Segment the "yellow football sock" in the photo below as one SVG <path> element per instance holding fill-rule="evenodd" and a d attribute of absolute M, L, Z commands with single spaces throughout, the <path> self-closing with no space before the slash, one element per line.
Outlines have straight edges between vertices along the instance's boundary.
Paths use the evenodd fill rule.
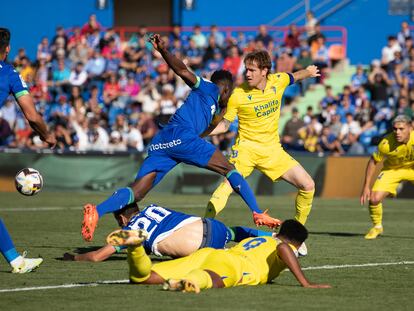
<path fill-rule="evenodd" d="M 213 287 L 213 283 L 211 278 L 209 274 L 204 270 L 200 269 L 195 269 L 188 273 L 184 278 L 184 279 L 193 281 L 194 282 L 198 285 L 200 289 L 204 289 L 211 288 Z"/>
<path fill-rule="evenodd" d="M 383 210 L 382 203 L 377 204 L 379 205 L 375 205 L 369 204 L 369 209 L 370 217 L 374 226 L 377 227 L 382 227 L 382 218 Z"/>
<path fill-rule="evenodd" d="M 227 181 L 223 181 L 219 186 L 214 192 L 211 197 L 205 212 L 205 218 L 213 218 L 225 208 L 227 201 L 233 190 L 231 186 Z"/>
<path fill-rule="evenodd" d="M 150 259 L 146 253 L 144 248 L 141 244 L 140 246 L 132 246 L 128 247 L 128 254 L 129 274 L 130 280 L 136 283 L 142 282 L 146 280 L 150 277 L 152 264 Z"/>
<path fill-rule="evenodd" d="M 298 190 L 298 194 L 297 194 L 295 203 L 296 207 L 296 211 L 295 218 L 298 221 L 302 224 L 306 224 L 307 218 L 311 210 L 313 199 L 314 194 L 315 190 L 309 191 L 302 190 Z"/>

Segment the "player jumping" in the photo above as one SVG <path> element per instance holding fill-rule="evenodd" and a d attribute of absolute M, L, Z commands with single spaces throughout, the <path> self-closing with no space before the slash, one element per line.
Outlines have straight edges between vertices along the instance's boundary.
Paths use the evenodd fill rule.
<path fill-rule="evenodd" d="M 272 227 L 280 226 L 280 221 L 271 217 L 259 209 L 253 192 L 243 177 L 215 146 L 199 137 L 212 123 L 216 125 L 223 115 L 233 88 L 233 78 L 230 72 L 223 70 L 218 70 L 211 75 L 211 82 L 194 75 L 181 60 L 169 53 L 159 35 L 157 34 L 150 37 L 150 41 L 155 49 L 160 53 L 171 69 L 189 85 L 192 89 L 185 102 L 171 118 L 168 124 L 154 137 L 149 146 L 148 155 L 142 164 L 135 181 L 131 186 L 119 189 L 109 198 L 97 206 L 87 203 L 84 208 L 84 219 L 82 225 L 82 236 L 87 241 L 91 241 L 99 218 L 104 214 L 116 211 L 133 202 L 139 201 L 172 169 L 181 162 L 211 170 L 225 176 L 233 189 L 241 196 L 253 213 L 253 217 L 256 225 L 265 225 Z"/>

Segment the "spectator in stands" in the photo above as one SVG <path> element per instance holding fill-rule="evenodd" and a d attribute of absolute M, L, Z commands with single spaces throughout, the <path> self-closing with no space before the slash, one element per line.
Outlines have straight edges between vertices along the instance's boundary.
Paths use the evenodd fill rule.
<path fill-rule="evenodd" d="M 286 123 L 282 133 L 282 138 L 281 140 L 284 147 L 284 148 L 289 149 L 297 149 L 295 150 L 301 149 L 301 145 L 299 141 L 300 137 L 298 131 L 305 126 L 305 124 L 301 118 L 300 120 L 298 108 L 294 107 L 292 109 L 292 117 Z"/>
<path fill-rule="evenodd" d="M 158 131 L 158 129 L 151 114 L 150 114 L 146 112 L 142 112 L 139 116 L 138 124 L 138 128 L 142 135 L 144 145 L 148 145 L 153 137 L 155 136 Z"/>
<path fill-rule="evenodd" d="M 352 133 L 350 133 L 347 138 L 348 138 L 348 143 L 349 145 L 347 149 L 347 154 L 350 155 L 363 155 L 365 152 L 364 146 L 358 141 L 358 137 L 360 136 Z"/>
<path fill-rule="evenodd" d="M 18 52 L 13 61 L 13 64 L 16 69 L 17 70 L 19 71 L 21 66 L 21 62 L 23 58 L 27 57 L 26 50 L 23 48 L 19 48 Z"/>
<path fill-rule="evenodd" d="M 146 76 L 141 89 L 136 99 L 140 102 L 142 103 L 142 111 L 147 113 L 154 114 L 157 107 L 157 102 L 161 96 L 157 90 L 155 83 L 149 76 Z"/>
<path fill-rule="evenodd" d="M 91 57 L 87 62 L 85 66 L 85 69 L 88 74 L 88 78 L 92 81 L 101 81 L 101 75 L 104 73 L 106 65 L 105 59 L 102 57 L 99 50 L 94 50 L 92 53 Z"/>
<path fill-rule="evenodd" d="M 104 84 L 103 91 L 103 97 L 105 104 L 109 104 L 119 97 L 121 93 L 121 89 L 118 82 L 117 76 L 115 73 L 111 73 L 113 74 L 110 74 L 107 80 Z"/>
<path fill-rule="evenodd" d="M 58 60 L 58 65 L 57 69 L 52 72 L 52 86 L 54 87 L 54 91 L 58 93 L 67 93 L 69 85 L 69 81 L 70 75 L 71 73 L 69 69 L 66 65 L 63 59 Z"/>
<path fill-rule="evenodd" d="M 224 60 L 223 69 L 231 72 L 233 76 L 237 76 L 239 71 L 242 64 L 242 59 L 241 57 L 237 46 L 233 46 L 229 48 L 229 51 L 227 56 L 226 56 Z"/>
<path fill-rule="evenodd" d="M 312 60 L 309 49 L 301 49 L 299 55 L 299 56 L 296 61 L 294 67 L 294 71 L 296 71 L 304 69 L 309 66 L 313 64 L 313 60 Z M 314 78 L 309 78 L 311 79 L 306 79 L 299 81 L 299 83 L 301 91 L 301 95 L 303 96 L 310 86 L 310 85 L 314 83 Z"/>
<path fill-rule="evenodd" d="M 81 34 L 86 36 L 89 35 L 93 34 L 95 31 L 99 31 L 103 28 L 97 20 L 97 18 L 95 14 L 91 14 L 87 23 L 84 24 L 81 30 Z"/>
<path fill-rule="evenodd" d="M 52 53 L 51 48 L 49 45 L 49 41 L 47 37 L 43 37 L 40 44 L 38 45 L 37 50 L 37 60 L 44 59 L 48 62 L 52 59 Z"/>
<path fill-rule="evenodd" d="M 129 129 L 127 137 L 127 147 L 129 151 L 136 151 L 141 152 L 144 150 L 144 146 L 143 139 L 142 135 L 138 128 L 138 124 L 134 120 L 130 120 L 129 125 Z"/>
<path fill-rule="evenodd" d="M 404 88 L 408 90 L 412 90 L 414 87 L 414 60 L 411 60 L 409 64 L 409 69 L 401 75 L 404 77 L 402 78 L 403 82 L 402 83 Z"/>
<path fill-rule="evenodd" d="M 274 41 L 273 40 L 273 39 L 270 35 L 267 30 L 267 27 L 264 25 L 260 25 L 259 27 L 257 36 L 255 38 L 255 42 L 262 42 L 266 48 L 269 46 L 270 42 Z"/>
<path fill-rule="evenodd" d="M 210 28 L 210 37 L 214 38 L 214 40 L 216 44 L 219 48 L 223 48 L 225 43 L 225 38 L 223 34 L 218 29 L 217 25 L 212 24 Z"/>
<path fill-rule="evenodd" d="M 319 140 L 318 134 L 312 124 L 313 123 L 311 123 L 306 126 L 301 128 L 298 132 L 299 136 L 303 142 L 303 146 L 305 150 L 312 153 L 317 151 L 320 149 L 318 144 Z"/>
<path fill-rule="evenodd" d="M 109 152 L 110 151 L 127 151 L 127 147 L 126 142 L 125 142 L 123 137 L 120 132 L 115 130 L 116 131 L 112 131 L 110 135 L 110 139 L 108 147 Z"/>
<path fill-rule="evenodd" d="M 407 21 L 403 21 L 401 24 L 401 28 L 397 35 L 397 40 L 401 47 L 404 47 L 406 42 L 407 38 L 411 38 L 411 33 L 409 25 Z"/>
<path fill-rule="evenodd" d="M 67 50 L 70 50 L 78 44 L 84 43 L 86 42 L 86 38 L 84 34 L 81 33 L 81 28 L 77 26 L 73 28 L 73 32 L 72 33 L 69 37 L 67 48 Z"/>
<path fill-rule="evenodd" d="M 21 65 L 19 69 L 19 72 L 24 81 L 27 81 L 29 78 L 29 76 L 34 77 L 35 73 L 35 71 L 30 62 L 29 58 L 27 57 L 23 57 L 21 60 Z"/>
<path fill-rule="evenodd" d="M 158 105 L 156 109 L 156 113 L 158 114 L 158 122 L 161 126 L 166 125 L 171 117 L 175 112 L 177 109 L 177 101 L 174 95 L 174 87 L 170 84 L 166 84 L 162 86 L 162 90 L 160 99 L 158 101 Z"/>
<path fill-rule="evenodd" d="M 299 38 L 301 34 L 296 25 L 295 24 L 291 24 L 290 26 L 289 24 L 289 29 L 286 35 L 283 40 L 283 42 L 284 46 L 291 49 L 294 54 L 295 49 L 298 49 L 300 46 L 300 42 Z"/>
<path fill-rule="evenodd" d="M 71 147 L 73 142 L 72 139 L 70 131 L 66 128 L 68 124 L 62 123 L 57 123 L 54 129 L 54 132 L 56 137 L 57 143 L 56 148 L 57 148 L 63 151 L 67 150 Z"/>
<path fill-rule="evenodd" d="M 394 36 L 389 36 L 387 45 L 383 48 L 381 53 L 382 55 L 381 61 L 382 65 L 387 65 L 392 61 L 394 60 L 395 56 L 395 52 L 401 52 L 401 47 L 398 42 L 397 38 Z"/>
<path fill-rule="evenodd" d="M 71 112 L 72 109 L 70 104 L 69 104 L 67 96 L 64 94 L 60 94 L 57 98 L 57 102 L 52 104 L 50 108 L 50 112 L 47 114 L 49 115 L 48 122 L 50 122 L 56 124 L 60 123 L 61 124 L 66 124 L 68 123 Z"/>
<path fill-rule="evenodd" d="M 82 62 L 78 62 L 74 68 L 71 72 L 69 77 L 69 81 L 72 86 L 77 86 L 81 87 L 85 85 L 86 81 L 87 81 L 88 75 L 85 69 L 84 70 L 84 65 Z"/>
<path fill-rule="evenodd" d="M 326 38 L 324 34 L 322 33 L 321 26 L 319 23 L 317 23 L 314 28 L 314 33 L 310 36 L 308 36 L 307 41 L 307 43 L 311 50 L 315 49 L 314 45 L 318 46 L 320 44 L 316 41 L 318 41 L 318 39 L 323 38 L 323 41 L 326 42 Z"/>
<path fill-rule="evenodd" d="M 309 38 L 315 34 L 315 28 L 318 23 L 318 21 L 314 15 L 315 14 L 311 11 L 307 11 L 306 14 L 306 21 L 305 26 L 307 37 Z"/>
<path fill-rule="evenodd" d="M 372 70 L 368 77 L 369 81 L 367 85 L 367 89 L 371 95 L 371 100 L 374 107 L 378 109 L 388 104 L 388 98 L 387 87 L 391 84 L 386 73 L 380 66 L 379 61 L 373 61 L 372 66 Z"/>
<path fill-rule="evenodd" d="M 67 49 L 67 45 L 69 40 L 67 35 L 66 34 L 64 29 L 61 25 L 56 28 L 56 32 L 51 42 L 51 50 L 52 52 L 55 51 L 60 48 L 64 48 L 65 50 Z"/>
<path fill-rule="evenodd" d="M 367 121 L 362 128 L 362 129 L 361 133 L 359 137 L 359 141 L 362 145 L 364 148 L 365 153 L 370 154 L 375 150 L 380 138 L 377 127 L 375 126 L 374 122 L 370 121 Z"/>
<path fill-rule="evenodd" d="M 223 53 L 222 49 L 218 46 L 214 37 L 212 36 L 211 35 L 208 39 L 208 46 L 205 50 L 203 56 L 202 62 L 206 65 L 208 62 L 209 61 L 214 59 L 214 54 L 216 53 L 218 53 L 222 54 Z"/>
<path fill-rule="evenodd" d="M 328 126 L 324 126 L 321 135 L 319 139 L 319 149 L 320 155 L 327 153 L 334 156 L 339 156 L 345 153 L 337 137 L 331 132 L 331 128 Z"/>
<path fill-rule="evenodd" d="M 88 147 L 89 150 L 102 151 L 106 150 L 108 146 L 109 142 L 109 138 L 108 134 L 104 128 L 100 125 L 100 122 L 98 118 L 92 118 L 90 121 L 90 125 L 88 133 L 89 142 Z"/>
<path fill-rule="evenodd" d="M 362 125 L 364 125 L 373 119 L 376 113 L 376 111 L 369 100 L 367 98 L 362 100 L 361 105 L 357 108 L 355 116 L 355 120 L 359 122 Z"/>
<path fill-rule="evenodd" d="M 289 52 L 291 52 L 291 51 L 287 49 L 283 49 L 280 55 L 277 59 L 276 64 L 276 71 L 279 72 L 293 72 L 295 63 L 295 58 L 292 57 Z"/>
<path fill-rule="evenodd" d="M 313 109 L 313 107 L 312 106 L 308 106 L 306 110 L 306 112 L 304 116 L 303 115 L 303 120 L 306 125 L 310 123 L 311 123 L 312 118 L 314 114 Z"/>
<path fill-rule="evenodd" d="M 318 82 L 322 83 L 326 77 L 328 72 L 328 70 L 327 70 L 330 65 L 330 61 L 329 57 L 328 50 L 325 44 L 325 38 L 321 37 L 318 37 L 314 42 L 311 47 L 311 56 L 314 63 L 314 65 L 318 66 L 320 69 L 321 75 Z"/>
<path fill-rule="evenodd" d="M 346 115 L 346 119 L 341 128 L 340 133 L 338 138 L 342 145 L 345 150 L 347 151 L 350 147 L 356 141 L 362 130 L 361 129 L 359 122 L 355 121 L 353 115 L 353 114 L 348 112 Z M 353 135 L 352 137 L 350 136 Z"/>
<path fill-rule="evenodd" d="M 332 86 L 328 85 L 326 85 L 325 88 L 325 95 L 320 102 L 319 105 L 322 110 L 326 108 L 328 104 L 338 104 L 339 102 L 339 98 L 333 94 Z"/>
<path fill-rule="evenodd" d="M 331 130 L 332 133 L 337 137 L 339 137 L 342 128 L 342 124 L 340 120 L 340 116 L 337 114 L 333 114 L 331 117 L 331 122 L 329 126 Z"/>
<path fill-rule="evenodd" d="M 351 78 L 351 91 L 354 92 L 361 86 L 365 85 L 368 81 L 368 77 L 366 73 L 365 74 L 364 69 L 362 65 L 358 65 L 356 71 L 357 72 L 353 74 Z"/>
<path fill-rule="evenodd" d="M 202 50 L 198 46 L 195 40 L 193 38 L 189 41 L 189 45 L 185 52 L 184 52 L 189 66 L 194 70 L 202 69 L 201 68 L 202 66 L 203 54 Z"/>
<path fill-rule="evenodd" d="M 207 39 L 205 35 L 201 32 L 201 28 L 199 25 L 195 25 L 193 29 L 193 34 L 191 35 L 190 44 L 193 40 L 195 44 L 195 47 L 200 49 L 208 47 L 207 46 Z"/>
<path fill-rule="evenodd" d="M 86 64 L 88 60 L 90 52 L 86 42 L 81 42 L 83 43 L 76 44 L 70 51 L 68 57 L 74 65 L 75 63 L 81 62 L 84 64 Z"/>

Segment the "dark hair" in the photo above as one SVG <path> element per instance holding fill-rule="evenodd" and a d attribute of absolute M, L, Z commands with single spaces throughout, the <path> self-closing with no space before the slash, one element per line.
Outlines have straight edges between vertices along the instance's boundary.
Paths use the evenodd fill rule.
<path fill-rule="evenodd" d="M 128 218 L 130 217 L 137 212 L 139 212 L 139 208 L 137 203 L 135 202 L 127 205 L 121 209 L 116 211 L 113 213 L 115 216 L 119 216 L 122 215 Z"/>
<path fill-rule="evenodd" d="M 0 28 L 0 53 L 4 53 L 6 49 L 7 45 L 8 47 L 10 43 L 10 38 L 11 36 L 10 31 L 6 28 Z"/>
<path fill-rule="evenodd" d="M 246 64 L 255 62 L 256 64 L 261 70 L 267 68 L 269 74 L 271 69 L 272 63 L 269 53 L 265 51 L 261 50 L 257 50 L 247 54 L 244 60 L 245 65 Z"/>
<path fill-rule="evenodd" d="M 308 232 L 306 228 L 299 222 L 293 219 L 288 219 L 283 222 L 280 228 L 278 235 L 284 236 L 288 239 L 293 242 L 296 242 L 301 244 L 306 240 L 308 236 Z"/>
<path fill-rule="evenodd" d="M 234 84 L 233 83 L 233 77 L 231 73 L 229 71 L 225 70 L 218 70 L 214 72 L 211 77 L 211 82 L 215 83 L 216 84 L 227 83 L 230 85 Z"/>

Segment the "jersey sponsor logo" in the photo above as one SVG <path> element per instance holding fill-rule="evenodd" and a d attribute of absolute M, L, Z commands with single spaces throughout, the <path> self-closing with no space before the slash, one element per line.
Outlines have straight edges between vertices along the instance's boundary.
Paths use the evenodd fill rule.
<path fill-rule="evenodd" d="M 261 245 L 262 243 L 266 242 L 266 239 L 261 237 L 257 237 L 249 241 L 242 245 L 242 246 L 246 251 L 257 247 Z"/>
<path fill-rule="evenodd" d="M 265 117 L 272 113 L 277 112 L 279 107 L 279 101 L 277 100 L 272 100 L 268 102 L 269 103 L 254 106 L 254 112 L 255 112 L 257 117 Z"/>
<path fill-rule="evenodd" d="M 170 142 L 165 143 L 151 144 L 149 148 L 149 151 L 159 150 L 162 149 L 166 149 L 174 147 L 181 144 L 182 143 L 181 139 L 176 139 L 178 140 L 173 140 Z"/>

